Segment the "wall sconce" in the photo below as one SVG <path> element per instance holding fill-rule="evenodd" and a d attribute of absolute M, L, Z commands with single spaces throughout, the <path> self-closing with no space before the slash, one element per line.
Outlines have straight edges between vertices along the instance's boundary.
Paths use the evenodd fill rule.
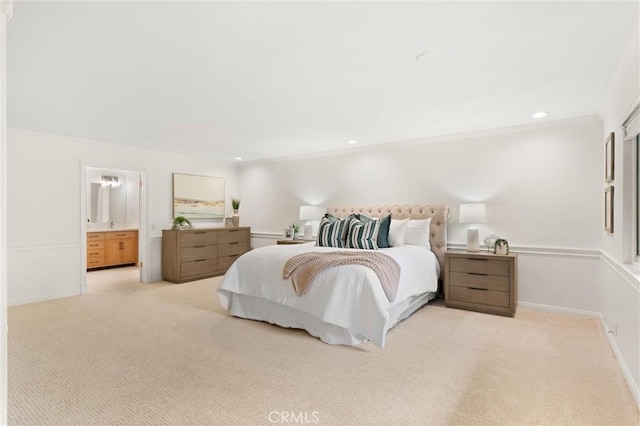
<path fill-rule="evenodd" d="M 107 186 L 116 187 L 120 185 L 118 176 L 102 176 L 101 180 L 102 186 Z"/>

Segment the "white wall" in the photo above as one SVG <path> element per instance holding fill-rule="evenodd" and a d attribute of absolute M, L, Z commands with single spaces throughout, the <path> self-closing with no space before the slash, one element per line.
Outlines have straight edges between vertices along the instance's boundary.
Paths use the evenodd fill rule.
<path fill-rule="evenodd" d="M 601 123 L 597 116 L 497 131 L 451 137 L 446 140 L 352 150 L 323 155 L 239 164 L 239 187 L 243 200 L 242 219 L 250 223 L 254 232 L 277 235 L 296 218 L 300 204 L 336 205 L 340 204 L 417 203 L 442 202 L 452 207 L 448 230 L 450 246 L 463 245 L 466 241 L 466 227 L 457 223 L 458 204 L 463 201 L 482 201 L 487 203 L 488 223 L 481 227 L 481 241 L 490 230 L 507 239 L 512 247 L 520 252 L 519 299 L 532 304 L 554 306 L 591 313 L 597 312 L 598 249 L 600 245 L 602 212 L 600 189 L 602 154 L 600 145 Z M 254 246 L 265 244 L 254 237 Z"/>
<path fill-rule="evenodd" d="M 82 215 L 83 166 L 139 171 L 146 175 L 145 189 L 148 197 L 146 239 L 140 242 L 149 246 L 146 267 L 151 281 L 161 280 L 160 246 L 162 229 L 170 228 L 172 217 L 172 173 L 177 172 L 221 177 L 225 178 L 225 191 L 228 195 L 237 193 L 237 179 L 236 164 L 231 162 L 218 162 L 198 157 L 141 149 L 9 128 L 7 147 L 8 165 L 7 169 L 8 263 L 8 304 L 15 304 L 80 294 L 82 286 L 83 268 L 85 255 L 83 242 L 86 217 Z M 196 226 L 210 226 L 216 223 L 200 221 Z"/>
<path fill-rule="evenodd" d="M 614 188 L 614 234 L 606 233 L 600 226 L 601 249 L 603 254 L 599 274 L 600 311 L 605 323 L 605 328 L 612 331 L 608 336 L 613 349 L 621 364 L 624 375 L 633 391 L 636 402 L 640 405 L 640 270 L 635 258 L 635 251 L 633 246 L 634 220 L 633 207 L 632 140 L 625 140 L 622 125 L 634 107 L 640 103 L 640 35 L 637 27 L 628 44 L 625 55 L 622 57 L 600 112 L 603 123 L 603 131 L 598 145 L 604 152 L 604 139 L 611 132 L 615 132 L 615 175 L 612 184 Z M 603 177 L 600 182 L 600 193 L 607 186 Z M 604 164 L 599 169 L 604 177 Z"/>

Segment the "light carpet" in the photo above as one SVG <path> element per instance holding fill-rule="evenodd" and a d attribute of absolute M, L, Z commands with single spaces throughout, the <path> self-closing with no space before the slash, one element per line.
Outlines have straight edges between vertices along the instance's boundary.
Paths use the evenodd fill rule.
<path fill-rule="evenodd" d="M 597 320 L 520 310 L 514 319 L 447 308 L 438 302 L 429 304 L 389 332 L 385 350 L 368 343 L 354 347 L 328 345 L 302 331 L 227 316 L 214 295 L 221 278 L 179 284 L 140 284 L 133 278 L 98 286 L 90 294 L 9 308 L 9 424 L 69 425 L 316 424 L 422 425 L 550 425 L 569 424 L 638 425 L 639 413 Z"/>

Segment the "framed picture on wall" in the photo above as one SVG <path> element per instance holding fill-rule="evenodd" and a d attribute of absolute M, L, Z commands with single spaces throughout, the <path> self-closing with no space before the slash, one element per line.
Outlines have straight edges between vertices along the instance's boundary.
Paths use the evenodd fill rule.
<path fill-rule="evenodd" d="M 224 189 L 225 187 L 223 178 L 185 174 L 173 173 L 173 216 L 183 216 L 187 218 L 208 219 L 212 218 L 223 219 L 225 215 Z"/>
<path fill-rule="evenodd" d="M 605 180 L 607 183 L 614 180 L 614 169 L 615 161 L 614 157 L 615 147 L 615 133 L 611 132 L 608 136 L 605 141 Z"/>
<path fill-rule="evenodd" d="M 614 216 L 613 218 L 614 210 L 614 186 L 610 186 L 605 189 L 604 196 L 605 196 L 604 203 L 605 213 L 604 211 L 605 223 L 605 231 L 609 233 L 613 233 L 614 229 Z"/>

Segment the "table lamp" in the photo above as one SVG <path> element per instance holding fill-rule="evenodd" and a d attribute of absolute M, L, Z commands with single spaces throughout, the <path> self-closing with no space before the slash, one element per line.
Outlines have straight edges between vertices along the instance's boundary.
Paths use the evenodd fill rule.
<path fill-rule="evenodd" d="M 319 221 L 322 217 L 325 211 L 324 207 L 318 206 L 304 205 L 300 206 L 299 215 L 299 221 L 305 221 L 304 228 L 304 240 L 312 240 L 312 221 Z"/>
<path fill-rule="evenodd" d="M 479 230 L 473 225 L 487 222 L 486 221 L 486 208 L 484 203 L 465 203 L 460 204 L 459 213 L 459 223 L 464 224 L 470 224 L 470 225 L 467 231 L 467 251 L 472 252 L 479 252 Z"/>

